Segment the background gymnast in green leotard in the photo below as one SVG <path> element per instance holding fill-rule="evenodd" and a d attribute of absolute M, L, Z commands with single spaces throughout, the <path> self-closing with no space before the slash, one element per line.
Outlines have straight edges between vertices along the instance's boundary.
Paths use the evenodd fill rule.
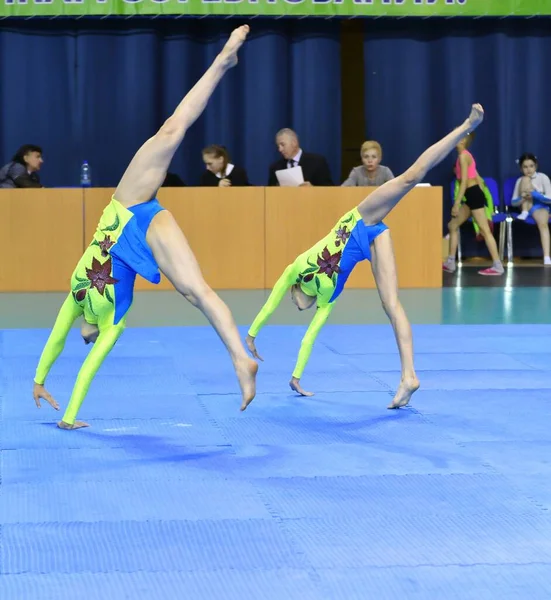
<path fill-rule="evenodd" d="M 291 289 L 291 298 L 299 310 L 305 310 L 317 304 L 317 309 L 303 339 L 290 383 L 291 388 L 300 394 L 307 396 L 313 395 L 301 387 L 300 381 L 317 336 L 333 309 L 334 305 L 355 265 L 362 260 L 371 260 L 372 270 L 381 301 L 393 327 L 401 359 L 401 381 L 397 391 L 388 408 L 399 408 L 407 405 L 412 395 L 420 386 L 414 369 L 412 336 L 410 324 L 398 297 L 398 287 L 394 254 L 389 230 L 382 221 L 403 197 L 416 185 L 422 181 L 428 171 L 442 161 L 465 135 L 474 130 L 483 121 L 483 108 L 479 105 L 473 105 L 469 118 L 460 126 L 434 145 L 427 149 L 405 173 L 387 182 L 372 193 L 355 208 L 341 218 L 324 238 L 300 256 L 286 268 L 249 330 L 246 341 L 249 349 L 255 358 L 262 360 L 256 349 L 255 339 L 287 292 Z"/>
<path fill-rule="evenodd" d="M 93 239 L 77 266 L 71 278 L 71 291 L 64 302 L 42 354 L 35 374 L 33 396 L 38 407 L 42 398 L 58 411 L 60 406 L 44 386 L 49 371 L 62 350 L 72 325 L 79 317 L 84 316 L 81 332 L 85 342 L 94 344 L 78 375 L 68 406 L 58 426 L 66 430 L 88 426 L 85 422 L 75 419 L 95 374 L 124 330 L 127 313 L 131 305 L 135 276 L 139 274 L 153 283 L 159 283 L 161 271 L 184 297 L 201 310 L 216 330 L 230 354 L 242 392 L 241 410 L 245 409 L 255 396 L 257 363 L 248 356 L 229 309 L 203 279 L 199 266 L 182 231 L 171 214 L 160 206 L 155 196 L 163 181 L 171 161 L 187 130 L 201 114 L 214 90 L 228 69 L 237 64 L 237 53 L 248 35 L 248 25 L 236 29 L 213 63 L 157 133 L 140 148 L 124 174 L 109 204 L 104 211 Z"/>

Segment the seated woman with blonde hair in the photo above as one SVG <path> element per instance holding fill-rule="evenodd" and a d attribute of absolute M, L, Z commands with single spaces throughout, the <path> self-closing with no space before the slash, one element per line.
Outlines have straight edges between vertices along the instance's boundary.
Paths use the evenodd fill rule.
<path fill-rule="evenodd" d="M 360 152 L 363 164 L 352 169 L 348 177 L 342 184 L 342 186 L 352 187 L 353 186 L 380 186 L 394 178 L 392 171 L 388 167 L 380 165 L 382 158 L 382 149 L 380 144 L 375 141 L 367 141 L 362 144 Z"/>
<path fill-rule="evenodd" d="M 202 175 L 200 185 L 216 187 L 246 186 L 250 185 L 246 172 L 243 168 L 236 166 L 230 162 L 229 154 L 226 148 L 220 145 L 211 145 L 203 150 L 202 154 L 206 169 Z"/>

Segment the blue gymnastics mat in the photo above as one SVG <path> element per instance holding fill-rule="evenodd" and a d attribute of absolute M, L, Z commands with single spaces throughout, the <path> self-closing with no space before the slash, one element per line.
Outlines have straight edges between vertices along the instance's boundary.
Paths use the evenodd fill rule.
<path fill-rule="evenodd" d="M 79 415 L 91 428 L 67 432 L 55 428 L 57 414 L 47 405 L 38 410 L 32 398 L 32 379 L 48 330 L 5 330 L 0 332 L 0 596 L 1 600 L 174 600 L 414 600 L 509 600 L 550 600 L 551 591 L 551 327 L 540 325 L 413 326 L 420 389 L 408 407 L 395 412 L 386 409 L 400 379 L 399 358 L 390 326 L 327 326 L 320 336 L 301 383 L 316 394 L 310 398 L 299 397 L 287 387 L 304 327 L 268 326 L 257 341 L 261 356 L 257 397 L 245 413 L 239 413 L 239 391 L 229 358 L 210 327 L 128 329 L 98 373 Z M 86 350 L 75 329 L 46 386 L 64 408 Z"/>

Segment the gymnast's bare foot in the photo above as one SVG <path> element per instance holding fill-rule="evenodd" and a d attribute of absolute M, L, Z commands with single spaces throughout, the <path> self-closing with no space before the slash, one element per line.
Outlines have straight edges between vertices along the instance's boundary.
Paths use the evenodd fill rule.
<path fill-rule="evenodd" d="M 388 405 L 387 409 L 395 409 L 406 406 L 409 402 L 413 393 L 419 389 L 420 385 L 419 380 L 415 377 L 411 378 L 406 378 L 402 379 L 399 387 L 394 397 L 392 402 Z"/>
<path fill-rule="evenodd" d="M 236 364 L 236 372 L 242 392 L 242 398 L 241 411 L 244 411 L 252 401 L 256 394 L 256 377 L 258 369 L 258 364 L 252 359 L 247 357 Z"/>
<path fill-rule="evenodd" d="M 300 380 L 293 376 L 289 383 L 290 386 L 292 390 L 303 396 L 305 396 L 310 397 L 314 395 L 314 393 L 306 391 L 300 386 Z"/>
<path fill-rule="evenodd" d="M 483 107 L 479 104 L 473 104 L 470 115 L 468 119 L 470 126 L 474 129 L 479 126 L 482 122 L 484 117 L 484 112 Z"/>
<path fill-rule="evenodd" d="M 249 25 L 244 25 L 239 27 L 232 32 L 229 39 L 220 53 L 220 57 L 224 66 L 227 68 L 231 68 L 237 65 L 238 62 L 237 53 L 239 49 L 243 44 L 249 32 Z"/>
<path fill-rule="evenodd" d="M 61 429 L 65 429 L 69 430 L 81 428 L 85 427 L 89 427 L 89 424 L 85 422 L 76 420 L 72 425 L 63 421 L 58 421 L 57 426 Z"/>

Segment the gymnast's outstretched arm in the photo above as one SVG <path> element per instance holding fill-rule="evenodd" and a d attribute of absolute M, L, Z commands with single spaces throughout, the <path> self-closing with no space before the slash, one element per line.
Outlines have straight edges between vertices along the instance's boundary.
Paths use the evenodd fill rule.
<path fill-rule="evenodd" d="M 74 429 L 88 426 L 86 422 L 76 421 L 76 417 L 84 399 L 87 394 L 92 381 L 101 365 L 114 346 L 116 342 L 123 332 L 125 327 L 125 318 L 115 325 L 100 326 L 100 333 L 97 339 L 85 360 L 78 374 L 72 394 L 62 420 L 58 425 L 61 429 Z"/>
<path fill-rule="evenodd" d="M 108 324 L 113 315 L 109 315 L 105 323 L 100 323 L 100 334 L 80 369 L 70 400 L 62 421 L 58 424 L 61 428 L 70 429 L 87 426 L 87 424 L 79 421 L 75 421 L 77 413 L 88 391 L 92 380 L 103 362 L 124 330 L 126 319 L 122 319 L 117 325 Z M 33 394 L 36 404 L 40 409 L 40 398 L 45 399 L 54 409 L 59 410 L 59 406 L 57 402 L 44 387 L 46 379 L 53 365 L 63 350 L 69 332 L 75 320 L 83 314 L 81 307 L 75 302 L 71 294 L 69 293 L 60 310 L 54 326 L 43 351 L 35 374 Z"/>
<path fill-rule="evenodd" d="M 267 300 L 250 327 L 246 341 L 248 347 L 253 356 L 259 360 L 263 360 L 258 353 L 255 344 L 255 339 L 262 328 L 267 322 L 280 303 L 283 298 L 292 285 L 296 283 L 296 279 L 298 272 L 294 263 L 286 267 L 286 268 L 274 286 Z"/>
<path fill-rule="evenodd" d="M 59 312 L 52 330 L 42 353 L 35 373 L 33 394 L 37 407 L 40 407 L 40 398 L 44 399 L 54 408 L 58 411 L 59 407 L 55 400 L 47 391 L 44 386 L 47 377 L 53 365 L 61 353 L 65 345 L 66 339 L 73 324 L 78 317 L 82 316 L 83 311 L 73 298 L 71 292 L 66 298 Z"/>
<path fill-rule="evenodd" d="M 332 302 L 318 307 L 314 316 L 302 340 L 296 364 L 289 384 L 291 389 L 304 396 L 312 396 L 314 393 L 305 391 L 300 385 L 300 380 L 311 354 L 314 343 L 321 329 L 327 321 L 334 307 L 334 302 Z"/>
<path fill-rule="evenodd" d="M 154 197 L 164 180 L 171 161 L 186 132 L 203 112 L 212 94 L 227 71 L 237 64 L 237 52 L 245 40 L 250 28 L 245 25 L 234 30 L 225 46 L 209 68 L 179 104 L 172 116 L 167 119 L 158 132 L 139 149 L 126 170 L 113 196 L 126 207 L 149 201 Z"/>

